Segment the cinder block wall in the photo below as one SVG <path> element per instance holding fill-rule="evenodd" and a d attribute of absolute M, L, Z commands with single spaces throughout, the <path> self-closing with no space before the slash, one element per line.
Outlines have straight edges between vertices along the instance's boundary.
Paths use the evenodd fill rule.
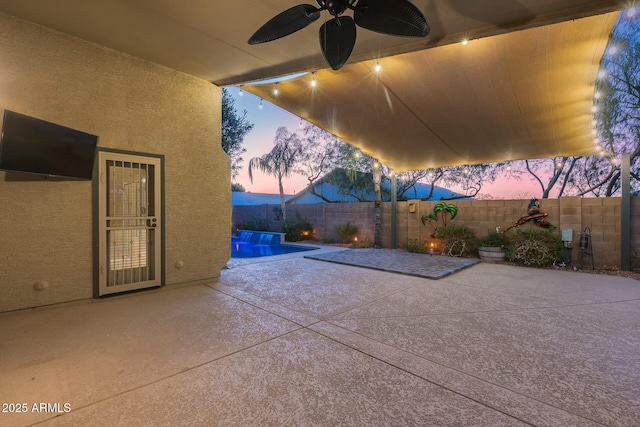
<path fill-rule="evenodd" d="M 573 230 L 572 251 L 572 265 L 580 265 L 579 237 L 583 231 L 590 232 L 595 266 L 620 266 L 621 224 L 621 198 L 592 198 L 566 197 L 558 199 L 541 199 L 541 210 L 548 214 L 547 220 L 556 227 L 557 232 L 568 229 Z M 454 223 L 468 226 L 475 230 L 479 237 L 485 236 L 494 231 L 498 225 L 504 231 L 521 217 L 526 215 L 529 200 L 481 200 L 452 202 L 460 208 Z M 433 240 L 430 235 L 434 231 L 429 225 L 423 226 L 420 217 L 431 212 L 436 202 L 416 201 L 397 203 L 397 234 L 396 247 L 403 248 L 410 238 L 429 243 Z M 633 196 L 631 205 L 632 211 L 632 251 L 640 251 L 640 198 Z M 391 204 L 386 202 L 383 206 L 383 245 L 387 247 L 391 246 L 390 233 Z M 415 213 L 410 213 L 408 207 L 413 202 L 416 206 Z M 533 228 L 539 227 L 531 222 L 521 227 Z"/>
<path fill-rule="evenodd" d="M 547 220 L 556 227 L 556 231 L 571 229 L 573 233 L 572 265 L 580 265 L 579 238 L 585 229 L 590 233 L 592 244 L 594 265 L 599 266 L 620 266 L 621 224 L 621 198 L 590 198 L 566 197 L 558 199 L 541 199 L 541 210 L 548 214 Z M 348 222 L 358 226 L 360 239 L 373 240 L 374 203 L 335 203 L 330 204 L 296 205 L 287 206 L 288 219 L 299 215 L 313 224 L 315 238 L 332 237 L 337 240 L 334 226 Z M 499 226 L 504 231 L 521 217 L 527 214 L 528 200 L 489 200 L 453 201 L 459 208 L 458 214 L 453 223 L 466 225 L 474 229 L 479 237 L 486 236 Z M 396 248 L 404 248 L 411 239 L 429 243 L 434 240 L 431 236 L 433 229 L 429 224 L 422 225 L 420 217 L 431 212 L 436 202 L 414 201 L 397 202 L 396 211 Z M 242 206 L 233 208 L 233 224 L 248 218 L 269 219 L 269 231 L 281 231 L 282 223 L 276 220 L 272 210 L 276 205 Z M 632 251 L 640 251 L 640 197 L 633 197 L 631 205 L 632 211 Z M 384 247 L 391 247 L 391 202 L 382 204 L 382 243 Z M 538 227 L 534 224 L 527 223 L 523 228 Z"/>

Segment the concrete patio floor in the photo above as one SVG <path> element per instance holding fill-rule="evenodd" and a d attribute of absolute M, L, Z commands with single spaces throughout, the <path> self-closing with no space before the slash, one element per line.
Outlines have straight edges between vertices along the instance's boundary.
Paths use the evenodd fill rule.
<path fill-rule="evenodd" d="M 481 263 L 437 281 L 305 259 L 302 253 L 254 260 L 232 260 L 218 282 L 205 286 L 178 287 L 101 300 L 0 315 L 0 425 L 73 425 L 380 426 L 487 426 L 538 425 L 543 426 L 640 425 L 640 282 L 626 278 Z M 27 413 L 7 413 L 10 404 L 26 403 Z M 33 404 L 50 403 L 44 412 L 33 411 Z"/>

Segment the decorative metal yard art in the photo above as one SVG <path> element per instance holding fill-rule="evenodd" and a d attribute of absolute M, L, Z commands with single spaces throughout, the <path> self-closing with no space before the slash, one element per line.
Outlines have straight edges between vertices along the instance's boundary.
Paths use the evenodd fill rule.
<path fill-rule="evenodd" d="M 519 227 L 525 224 L 530 221 L 532 221 L 537 225 L 541 227 L 546 228 L 553 230 L 555 227 L 545 219 L 548 215 L 548 213 L 541 212 L 540 207 L 540 202 L 537 198 L 532 198 L 529 203 L 527 212 L 527 216 L 523 216 L 519 219 L 512 225 L 503 231 L 502 233 L 506 233 L 510 229 Z"/>
<path fill-rule="evenodd" d="M 441 218 L 445 227 L 447 224 L 447 215 L 450 215 L 451 220 L 455 218 L 458 212 L 457 206 L 453 204 L 449 204 L 442 202 L 437 202 L 434 206 L 433 211 L 429 214 L 422 215 L 421 221 L 424 226 L 428 222 L 433 228 L 433 232 L 430 236 L 434 239 L 438 228 L 438 219 Z"/>

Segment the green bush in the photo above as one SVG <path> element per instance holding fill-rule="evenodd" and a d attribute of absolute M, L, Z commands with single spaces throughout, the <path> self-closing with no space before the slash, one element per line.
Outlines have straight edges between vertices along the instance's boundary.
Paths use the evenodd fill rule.
<path fill-rule="evenodd" d="M 335 227 L 335 231 L 340 237 L 343 243 L 348 243 L 353 242 L 358 232 L 358 227 L 354 225 L 349 222 L 345 224 L 339 225 Z"/>
<path fill-rule="evenodd" d="M 418 239 L 409 239 L 406 245 L 405 246 L 405 250 L 408 252 L 417 253 L 421 253 L 425 254 L 428 252 L 427 243 L 425 242 L 421 244 L 422 243 L 419 243 Z"/>
<path fill-rule="evenodd" d="M 492 233 L 487 236 L 478 240 L 478 247 L 505 247 L 507 244 L 507 239 L 503 233 Z"/>
<path fill-rule="evenodd" d="M 335 243 L 335 239 L 333 237 L 329 237 L 325 236 L 320 238 L 321 242 L 327 244 L 331 244 Z"/>
<path fill-rule="evenodd" d="M 507 252 L 507 259 L 514 262 L 541 267 L 550 265 L 557 261 L 561 260 L 563 256 L 563 244 L 560 236 L 548 230 L 530 228 L 532 229 L 518 229 L 513 237 L 509 238 L 509 246 Z"/>
<path fill-rule="evenodd" d="M 268 225 L 267 220 L 263 220 L 254 218 L 251 218 L 236 224 L 236 229 L 239 230 L 264 231 L 268 231 Z"/>
<path fill-rule="evenodd" d="M 370 240 L 366 239 L 362 241 L 357 241 L 351 244 L 350 248 L 354 249 L 365 248 L 372 248 L 374 243 Z"/>
<path fill-rule="evenodd" d="M 292 242 L 303 240 L 309 240 L 313 235 L 313 227 L 311 223 L 298 217 L 294 220 L 289 220 L 285 221 L 282 227 L 282 230 L 285 234 L 285 240 Z"/>
<path fill-rule="evenodd" d="M 442 243 L 442 253 L 445 255 L 457 257 L 468 257 L 476 253 L 477 247 L 477 238 L 474 230 L 464 225 L 458 225 L 450 224 L 443 227 L 439 227 L 436 232 L 436 238 L 440 239 Z"/>

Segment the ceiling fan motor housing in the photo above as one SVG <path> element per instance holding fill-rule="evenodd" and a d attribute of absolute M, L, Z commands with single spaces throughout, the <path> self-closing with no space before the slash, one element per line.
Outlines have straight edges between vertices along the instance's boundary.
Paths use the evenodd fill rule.
<path fill-rule="evenodd" d="M 321 9 L 326 9 L 331 15 L 335 16 L 339 16 L 347 10 L 347 8 L 351 8 L 356 1 L 357 0 L 316 0 Z"/>

